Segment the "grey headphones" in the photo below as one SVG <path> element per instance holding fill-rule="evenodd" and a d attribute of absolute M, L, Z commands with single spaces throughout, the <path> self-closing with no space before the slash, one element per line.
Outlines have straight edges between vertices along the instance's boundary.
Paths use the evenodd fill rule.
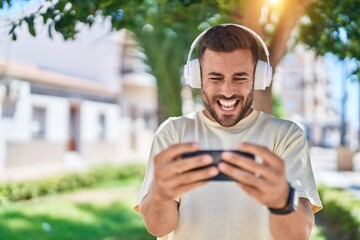
<path fill-rule="evenodd" d="M 272 68 L 270 64 L 269 57 L 269 52 L 267 47 L 265 43 L 257 33 L 250 29 L 244 26 L 237 24 L 223 24 L 219 26 L 227 26 L 229 25 L 238 27 L 245 30 L 253 35 L 261 44 L 266 56 L 267 61 L 258 60 L 256 67 L 254 79 L 254 90 L 265 90 L 266 87 L 270 86 L 272 78 Z M 185 83 L 189 85 L 193 88 L 201 88 L 201 75 L 200 64 L 198 59 L 194 59 L 190 60 L 193 51 L 203 36 L 210 28 L 201 33 L 193 42 L 191 46 L 190 50 L 188 54 L 187 62 L 184 67 L 183 74 L 185 81 Z"/>

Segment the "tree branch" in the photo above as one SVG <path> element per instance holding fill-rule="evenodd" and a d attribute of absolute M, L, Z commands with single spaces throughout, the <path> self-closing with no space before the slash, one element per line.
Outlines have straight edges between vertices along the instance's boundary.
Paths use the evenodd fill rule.
<path fill-rule="evenodd" d="M 315 0 L 297 0 L 295 1 L 284 1 L 285 7 L 283 13 L 280 18 L 279 22 L 274 33 L 271 43 L 269 47 L 270 55 L 270 61 L 272 66 L 274 70 L 278 64 L 287 51 L 287 43 L 289 38 L 292 31 L 296 25 L 298 20 L 304 14 L 305 8 Z"/>
<path fill-rule="evenodd" d="M 287 51 L 287 43 L 289 39 L 290 35 L 292 31 L 296 25 L 298 20 L 304 13 L 306 6 L 315 0 L 295 0 L 293 1 L 283 1 L 284 6 L 283 13 L 280 18 L 279 22 L 273 35 L 272 40 L 269 47 L 270 57 L 270 62 L 274 70 L 280 61 Z M 271 86 L 264 91 L 254 91 L 254 101 L 253 106 L 255 109 L 263 111 L 267 113 L 272 114 L 272 90 Z"/>
<path fill-rule="evenodd" d="M 233 7 L 231 13 L 231 19 L 236 23 L 240 23 L 245 26 L 253 30 L 259 34 L 263 39 L 265 36 L 264 27 L 259 24 L 259 20 L 261 16 L 261 11 L 263 6 L 265 2 L 265 0 L 247 0 L 242 2 L 237 0 Z"/>

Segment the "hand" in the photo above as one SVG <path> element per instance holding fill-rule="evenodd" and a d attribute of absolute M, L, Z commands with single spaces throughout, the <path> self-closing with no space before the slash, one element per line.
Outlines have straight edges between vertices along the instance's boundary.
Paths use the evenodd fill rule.
<path fill-rule="evenodd" d="M 223 152 L 221 157 L 224 162 L 219 163 L 218 168 L 220 171 L 236 180 L 238 185 L 246 192 L 260 203 L 268 207 L 280 209 L 286 207 L 286 202 L 289 192 L 289 187 L 286 179 L 285 170 L 285 164 L 283 160 L 278 157 L 268 149 L 265 147 L 248 143 L 243 143 L 238 145 L 238 150 L 253 154 L 264 161 L 261 163 L 257 163 L 252 159 L 229 152 Z M 238 167 L 231 166 L 233 165 Z"/>
<path fill-rule="evenodd" d="M 197 144 L 189 143 L 183 143 L 177 144 L 171 146 L 167 149 L 155 156 L 154 161 L 154 179 L 151 188 L 151 193 L 156 194 L 158 201 L 167 201 L 176 199 L 182 195 L 183 193 L 204 185 L 209 181 L 204 181 L 220 173 L 216 167 L 212 166 L 197 170 L 189 171 L 195 168 L 202 167 L 209 165 L 214 161 L 210 155 L 204 155 L 192 157 L 184 159 L 180 159 L 180 155 L 184 153 L 199 150 L 199 146 Z"/>

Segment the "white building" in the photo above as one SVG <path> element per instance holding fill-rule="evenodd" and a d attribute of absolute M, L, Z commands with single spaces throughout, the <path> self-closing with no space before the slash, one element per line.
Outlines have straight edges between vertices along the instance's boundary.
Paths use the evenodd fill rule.
<path fill-rule="evenodd" d="M 0 68 L 0 74 L 1 80 L 6 89 L 6 94 L 2 100 L 2 114 L 0 120 L 1 137 L 0 141 L 2 152 L 0 165 L 2 169 L 36 166 L 51 168 L 56 171 L 65 169 L 82 168 L 92 165 L 106 162 L 123 163 L 130 161 L 146 159 L 154 130 L 154 126 L 149 124 L 150 118 L 123 115 L 119 99 L 121 94 L 117 89 L 113 90 L 97 84 L 81 79 L 32 66 L 13 63 L 9 64 L 1 63 Z M 137 90 L 141 91 L 144 97 L 149 96 L 156 99 L 156 89 L 152 87 L 143 88 L 126 84 L 122 90 L 133 89 L 126 93 L 130 100 L 134 94 L 138 94 Z M 146 110 L 151 113 L 151 108 Z"/>
<path fill-rule="evenodd" d="M 42 31 L 40 25 L 36 39 L 31 37 L 26 29 L 18 29 L 18 41 L 12 42 L 7 35 L 0 36 L 0 169 L 2 173 L 0 179 L 13 177 L 5 175 L 15 169 L 20 174 L 19 168 L 31 168 L 31 172 L 42 174 L 54 171 L 86 167 L 93 164 L 108 162 L 121 163 L 147 160 L 153 136 L 157 126 L 157 91 L 155 78 L 148 73 L 149 69 L 143 62 L 145 56 L 127 31 L 109 32 L 109 23 L 101 22 L 89 29 L 83 27 L 75 41 L 63 41 L 59 35 L 54 35 L 53 39 L 49 38 L 46 31 Z"/>
<path fill-rule="evenodd" d="M 330 81 L 327 70 L 322 57 L 317 57 L 314 52 L 305 50 L 304 46 L 297 45 L 294 50 L 288 53 L 277 67 L 274 77 L 274 93 L 280 96 L 285 112 L 287 118 L 293 120 L 301 125 L 305 128 L 309 142 L 313 144 L 327 147 L 332 146 L 338 146 L 340 139 L 340 117 L 332 102 L 332 96 L 330 86 Z"/>

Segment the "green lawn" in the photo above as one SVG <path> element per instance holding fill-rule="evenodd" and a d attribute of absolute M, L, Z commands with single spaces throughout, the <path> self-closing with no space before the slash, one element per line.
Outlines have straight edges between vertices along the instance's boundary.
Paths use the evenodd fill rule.
<path fill-rule="evenodd" d="M 122 183 L 116 182 L 108 183 L 97 188 L 80 190 L 72 193 L 40 198 L 30 201 L 11 203 L 7 205 L 0 206 L 0 239 L 22 240 L 71 239 L 81 240 L 83 239 L 90 240 L 94 239 L 113 240 L 140 240 L 155 239 L 146 232 L 140 215 L 132 211 L 132 207 L 140 181 L 127 181 Z M 311 240 L 322 240 L 327 239 L 321 227 L 315 227 Z"/>
<path fill-rule="evenodd" d="M 156 239 L 146 233 L 141 217 L 131 209 L 132 207 L 139 183 L 137 182 L 127 182 L 127 184 L 120 184 L 105 186 L 101 189 L 83 190 L 70 194 L 47 197 L 25 202 L 12 203 L 8 205 L 0 207 L 0 239 L 22 240 L 57 239 L 103 239 L 109 240 L 132 239 L 137 240 Z"/>

